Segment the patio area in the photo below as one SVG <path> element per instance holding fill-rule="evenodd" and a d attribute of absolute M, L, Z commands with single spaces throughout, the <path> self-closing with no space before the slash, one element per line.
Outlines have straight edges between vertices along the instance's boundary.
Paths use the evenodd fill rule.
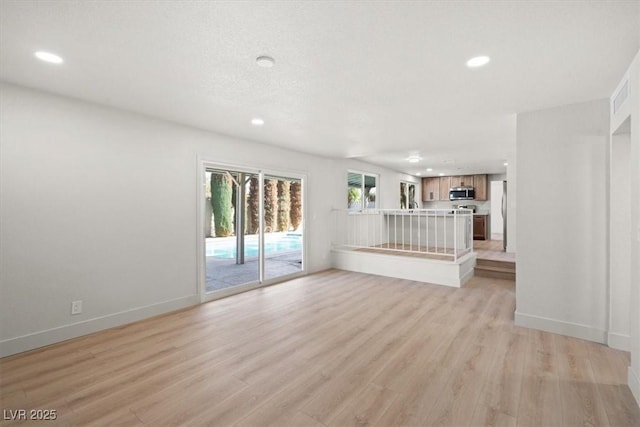
<path fill-rule="evenodd" d="M 235 253 L 236 237 L 218 238 L 207 238 L 205 292 L 211 292 L 253 282 L 257 282 L 259 277 L 259 263 L 257 255 L 257 236 L 251 235 L 245 237 L 245 264 L 236 264 Z M 286 233 L 270 233 L 265 235 L 265 252 L 264 279 L 266 280 L 299 272 L 302 270 L 302 240 L 300 234 Z"/>

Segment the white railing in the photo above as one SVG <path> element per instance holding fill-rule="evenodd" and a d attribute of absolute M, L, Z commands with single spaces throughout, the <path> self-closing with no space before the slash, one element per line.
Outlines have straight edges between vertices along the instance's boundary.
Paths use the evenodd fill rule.
<path fill-rule="evenodd" d="M 354 248 L 383 253 L 387 252 L 413 254 L 422 254 L 455 262 L 459 258 L 473 250 L 473 210 L 465 209 L 371 209 L 358 211 L 350 210 L 333 210 L 335 220 L 334 229 L 336 233 L 332 241 L 333 247 Z"/>

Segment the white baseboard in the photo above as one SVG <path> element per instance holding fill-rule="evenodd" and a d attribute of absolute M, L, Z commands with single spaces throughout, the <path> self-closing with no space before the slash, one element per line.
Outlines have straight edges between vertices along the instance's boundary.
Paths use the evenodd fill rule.
<path fill-rule="evenodd" d="M 631 351 L 631 337 L 628 335 L 610 332 L 609 331 L 607 343 L 609 347 L 620 350 L 625 351 Z"/>
<path fill-rule="evenodd" d="M 468 281 L 474 276 L 474 269 L 473 267 L 466 271 L 467 272 L 461 271 L 461 276 L 460 280 L 461 282 L 461 286 L 465 284 Z M 475 262 L 473 265 L 475 266 Z"/>
<path fill-rule="evenodd" d="M 631 365 L 628 369 L 628 385 L 631 390 L 634 397 L 639 407 L 640 407 L 640 375 L 632 369 Z"/>
<path fill-rule="evenodd" d="M 197 294 L 168 301 L 95 318 L 18 337 L 0 341 L 0 357 L 8 356 L 96 332 L 130 323 L 147 318 L 195 305 L 200 302 Z"/>
<path fill-rule="evenodd" d="M 573 337 L 603 344 L 607 344 L 607 331 L 586 325 L 579 324 L 533 315 L 526 314 L 516 311 L 515 316 L 515 325 L 520 326 Z"/>

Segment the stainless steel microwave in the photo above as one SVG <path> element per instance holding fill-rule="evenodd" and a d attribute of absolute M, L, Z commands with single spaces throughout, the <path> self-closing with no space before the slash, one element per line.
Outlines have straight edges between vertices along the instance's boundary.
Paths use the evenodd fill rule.
<path fill-rule="evenodd" d="M 475 191 L 473 187 L 454 187 L 449 190 L 449 200 L 453 201 L 456 200 L 475 200 Z"/>

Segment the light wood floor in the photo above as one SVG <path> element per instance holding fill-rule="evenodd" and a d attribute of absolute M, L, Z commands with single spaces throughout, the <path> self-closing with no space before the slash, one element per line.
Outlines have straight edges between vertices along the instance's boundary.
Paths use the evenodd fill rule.
<path fill-rule="evenodd" d="M 1 405 L 3 409 L 57 409 L 57 425 L 205 425 L 288 426 L 408 425 L 639 426 L 640 411 L 625 383 L 628 354 L 597 344 L 513 326 L 514 282 L 476 278 L 460 289 L 335 270 L 317 274 L 52 346 L 44 349 L 0 360 Z"/>
<path fill-rule="evenodd" d="M 379 245 L 355 249 L 356 251 L 374 253 L 389 255 L 429 259 L 451 261 L 454 259 L 453 249 L 422 246 L 405 244 L 384 243 Z M 464 254 L 459 253 L 459 257 L 462 257 Z M 442 252 L 437 254 L 436 251 Z"/>
<path fill-rule="evenodd" d="M 477 259 L 481 259 L 497 261 L 512 262 L 516 262 L 515 253 L 505 252 L 503 249 L 503 244 L 502 240 L 474 240 L 474 253 L 476 251 Z"/>

